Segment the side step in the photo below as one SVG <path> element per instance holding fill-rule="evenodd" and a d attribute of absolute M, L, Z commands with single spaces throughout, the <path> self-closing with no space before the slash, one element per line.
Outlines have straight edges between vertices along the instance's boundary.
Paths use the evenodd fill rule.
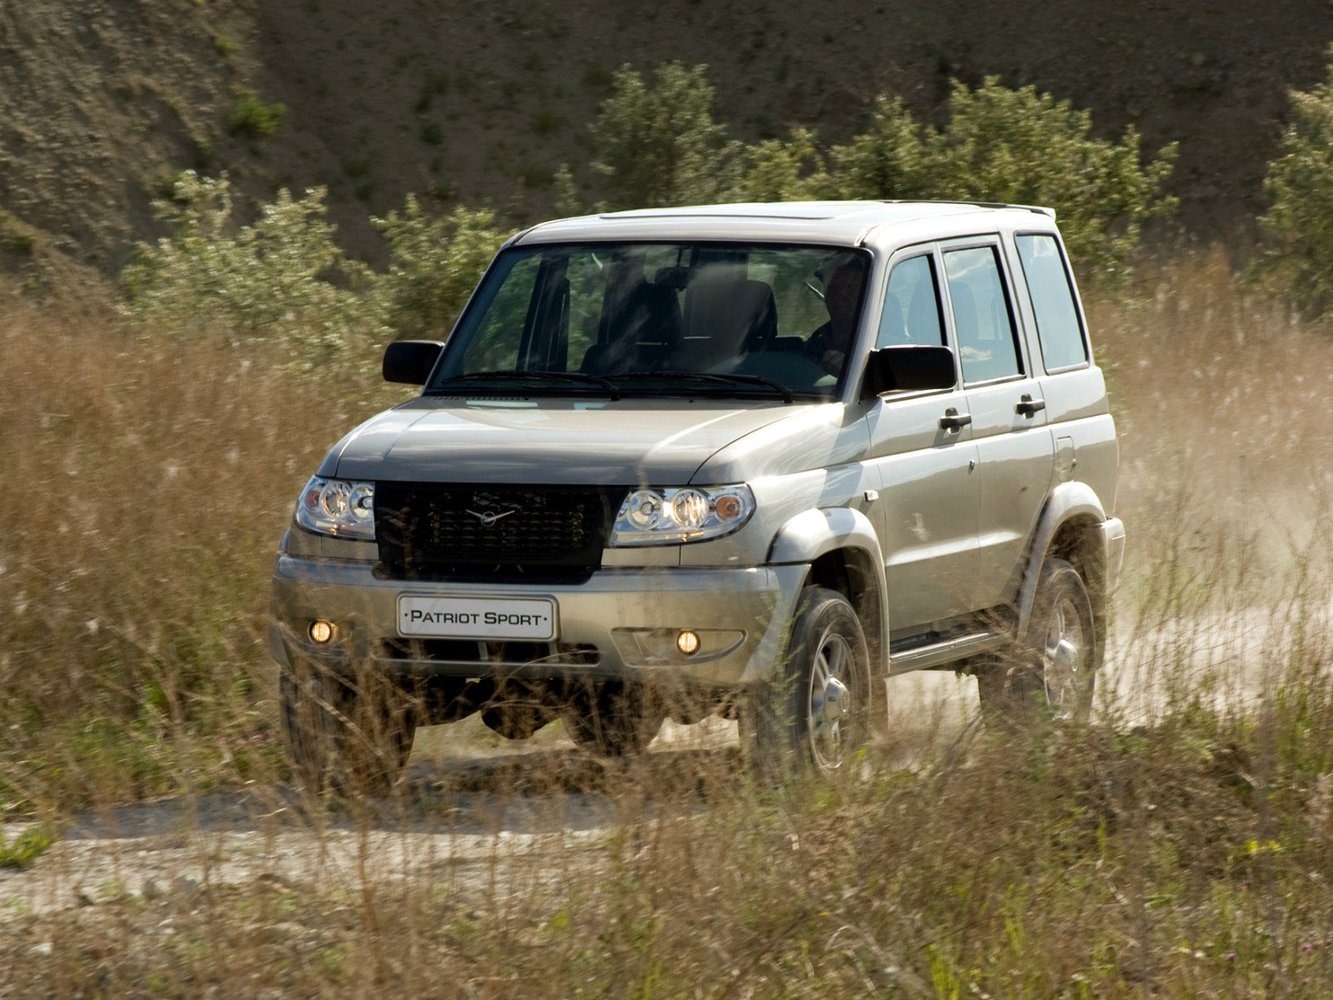
<path fill-rule="evenodd" d="M 922 645 L 909 646 L 898 651 L 890 650 L 890 675 L 944 666 L 972 656 L 998 650 L 1006 643 L 1007 636 L 1002 633 L 987 631 L 977 631 Z"/>

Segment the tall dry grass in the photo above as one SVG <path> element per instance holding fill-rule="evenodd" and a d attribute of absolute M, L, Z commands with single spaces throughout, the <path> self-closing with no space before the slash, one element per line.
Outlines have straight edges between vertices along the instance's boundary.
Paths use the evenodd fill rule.
<path fill-rule="evenodd" d="M 753 786 L 727 742 L 668 750 L 618 765 L 590 760 L 544 732 L 520 755 L 418 757 L 396 797 L 327 810 L 287 792 L 272 744 L 273 712 L 264 640 L 267 563 L 295 491 L 336 433 L 386 401 L 368 380 L 281 371 L 272 358 L 204 343 L 149 343 L 14 312 L 0 325 L 1 438 L 22 503 L 1 548 L 0 689 L 8 742 L 0 748 L 0 776 L 9 802 L 40 813 L 67 837 L 39 860 L 18 901 L 0 908 L 0 994 L 375 996 L 387 990 L 466 997 L 1325 997 L 1333 993 L 1333 720 L 1328 427 L 1319 407 L 1333 382 L 1333 337 L 1239 294 L 1216 255 L 1161 268 L 1141 296 L 1092 303 L 1093 335 L 1110 376 L 1122 437 L 1121 512 L 1131 535 L 1111 657 L 1092 726 L 1007 737 L 923 705 L 915 743 L 898 732 L 844 782 L 772 789 Z M 77 808 L 173 792 L 170 803 L 76 814 Z M 0 902 L 20 883 L 0 878 Z"/>
<path fill-rule="evenodd" d="M 0 718 L 10 733 L 0 769 L 0 804 L 9 809 L 54 799 L 75 802 L 106 794 L 126 799 L 245 776 L 272 744 L 266 628 L 267 576 L 296 492 L 340 431 L 391 400 L 369 377 L 348 381 L 346 370 L 294 377 L 271 350 L 234 350 L 224 342 L 135 337 L 118 328 L 113 318 L 56 320 L 19 305 L 0 318 L 0 435 L 10 516 L 0 547 L 0 689 L 5 693 Z"/>
<path fill-rule="evenodd" d="M 1125 581 L 1118 598 L 1112 657 L 1118 664 L 1117 704 L 1140 719 L 1193 698 L 1232 705 L 1256 701 L 1296 649 L 1327 635 L 1333 616 L 1329 590 L 1333 569 L 1333 469 L 1324 458 L 1333 452 L 1333 425 L 1319 417 L 1333 384 L 1333 328 L 1305 325 L 1278 304 L 1242 294 L 1224 254 L 1215 248 L 1211 253 L 1174 258 L 1153 271 L 1135 297 L 1092 302 L 1090 317 L 1102 363 L 1107 369 L 1121 442 L 1120 513 L 1129 528 Z"/>

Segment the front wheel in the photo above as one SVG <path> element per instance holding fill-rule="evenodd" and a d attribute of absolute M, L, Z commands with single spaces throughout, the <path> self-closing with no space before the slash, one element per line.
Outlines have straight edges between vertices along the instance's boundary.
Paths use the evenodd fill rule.
<path fill-rule="evenodd" d="M 753 693 L 748 708 L 751 749 L 759 772 L 778 775 L 798 767 L 829 775 L 845 768 L 868 739 L 871 708 L 870 660 L 864 633 L 856 612 L 843 595 L 825 588 L 812 586 L 803 591 L 793 621 L 786 657 L 776 677 Z"/>
<path fill-rule="evenodd" d="M 1090 716 L 1095 684 L 1098 647 L 1092 604 L 1085 583 L 1075 567 L 1064 559 L 1050 558 L 1043 565 L 1026 637 L 1013 656 L 977 672 L 979 697 L 983 711 L 992 721 L 1023 728 L 1043 720 L 1086 722 Z"/>

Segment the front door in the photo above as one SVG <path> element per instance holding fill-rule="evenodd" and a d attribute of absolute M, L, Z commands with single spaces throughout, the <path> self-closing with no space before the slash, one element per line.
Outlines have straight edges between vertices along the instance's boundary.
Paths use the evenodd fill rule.
<path fill-rule="evenodd" d="M 880 501 L 874 505 L 882 544 L 889 595 L 891 632 L 900 635 L 970 610 L 977 563 L 977 448 L 966 417 L 967 401 L 959 390 L 932 393 L 888 394 L 869 410 L 870 461 L 880 485 Z M 876 346 L 945 343 L 938 275 L 939 256 L 931 250 L 908 251 L 892 262 Z"/>

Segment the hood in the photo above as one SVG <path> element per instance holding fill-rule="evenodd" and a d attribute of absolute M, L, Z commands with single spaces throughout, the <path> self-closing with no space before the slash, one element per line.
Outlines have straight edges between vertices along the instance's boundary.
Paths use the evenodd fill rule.
<path fill-rule="evenodd" d="M 320 475 L 352 479 L 483 483 L 620 484 L 687 484 L 711 456 L 757 430 L 776 423 L 793 423 L 791 434 L 799 436 L 805 426 L 827 425 L 827 417 L 810 419 L 828 405 L 792 406 L 779 403 L 741 406 L 714 401 L 625 400 L 614 403 L 599 401 L 466 400 L 422 397 L 366 421 L 335 446 L 319 470 Z"/>

